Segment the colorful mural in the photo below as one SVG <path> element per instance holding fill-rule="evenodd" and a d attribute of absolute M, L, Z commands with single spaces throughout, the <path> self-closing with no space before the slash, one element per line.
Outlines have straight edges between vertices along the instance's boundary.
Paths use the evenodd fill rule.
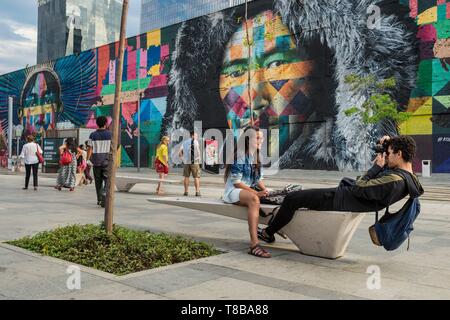
<path fill-rule="evenodd" d="M 450 60 L 450 2 L 443 0 L 410 0 L 410 16 L 417 22 L 418 28 L 417 37 L 419 41 L 420 55 L 416 87 L 412 92 L 407 111 L 413 112 L 414 117 L 406 123 L 402 124 L 400 128 L 403 134 L 411 135 L 419 144 L 419 154 L 414 167 L 419 168 L 421 159 L 431 159 L 433 172 L 439 173 L 450 172 Z"/>
<path fill-rule="evenodd" d="M 290 123 L 289 127 L 281 124 L 281 135 L 279 143 L 274 143 L 273 148 L 280 148 L 280 152 L 284 153 L 299 135 L 302 130 L 300 124 L 305 122 L 315 110 L 311 100 L 311 79 L 315 65 L 314 61 L 301 47 L 297 48 L 295 38 L 291 36 L 289 29 L 282 23 L 280 16 L 274 16 L 271 10 L 258 14 L 253 18 L 248 20 L 249 36 L 248 41 L 253 43 L 253 46 L 247 46 L 246 27 L 245 23 L 241 24 L 228 43 L 224 55 L 224 60 L 219 81 L 220 95 L 226 112 L 228 126 L 235 129 L 244 127 L 250 123 L 250 109 L 253 113 L 254 124 L 263 128 L 280 128 L 280 123 Z M 250 71 L 250 87 L 248 83 L 248 71 Z"/>
<path fill-rule="evenodd" d="M 55 129 L 56 114 L 60 113 L 62 110 L 60 109 L 61 103 L 60 101 L 61 89 L 58 79 L 51 70 L 47 71 L 41 71 L 37 73 L 33 73 L 31 77 L 27 81 L 21 97 L 21 102 L 19 110 L 19 117 L 23 126 L 31 133 L 49 129 Z"/>
<path fill-rule="evenodd" d="M 422 159 L 432 160 L 433 172 L 450 172 L 450 3 L 442 0 L 378 0 L 340 1 L 340 8 L 333 3 L 317 0 L 302 2 L 291 0 L 260 0 L 249 3 L 246 21 L 244 5 L 127 39 L 124 61 L 121 113 L 121 166 L 136 166 L 138 162 L 138 143 L 140 139 L 141 166 L 149 166 L 161 135 L 170 134 L 176 128 L 192 129 L 195 120 L 202 120 L 203 130 L 214 128 L 221 130 L 243 128 L 252 121 L 262 128 L 279 129 L 279 140 L 270 139 L 270 149 L 280 151 L 280 168 L 295 168 L 341 170 L 363 170 L 370 164 L 373 154 L 370 148 L 381 135 L 401 133 L 413 136 L 418 144 L 419 153 L 414 166 L 419 172 Z M 95 128 L 95 118 L 100 115 L 110 116 L 114 100 L 118 43 L 114 43 L 51 62 L 0 76 L 0 134 L 5 135 L 7 127 L 7 96 L 14 96 L 14 124 L 24 124 L 27 133 L 40 132 L 54 128 L 58 122 L 69 121 L 80 127 Z M 364 125 L 359 119 L 343 115 L 346 109 L 363 104 L 368 95 L 361 91 L 352 91 L 344 82 L 345 76 L 353 73 L 364 75 L 372 74 L 380 78 L 395 77 L 399 86 L 394 93 L 402 110 L 413 112 L 413 116 L 408 122 L 398 125 L 387 121 L 371 126 Z M 369 9 L 373 3 L 381 8 L 381 17 L 379 27 L 370 28 L 368 22 L 372 13 Z"/>

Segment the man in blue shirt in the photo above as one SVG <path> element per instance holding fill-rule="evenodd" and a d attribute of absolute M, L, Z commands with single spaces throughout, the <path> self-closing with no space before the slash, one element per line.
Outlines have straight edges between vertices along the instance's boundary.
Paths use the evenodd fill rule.
<path fill-rule="evenodd" d="M 88 151 L 87 158 L 88 164 L 92 166 L 93 168 L 96 189 L 97 199 L 97 204 L 105 208 L 105 193 L 107 178 L 107 170 L 109 163 L 111 143 L 111 132 L 107 130 L 107 117 L 101 116 L 96 119 L 96 122 L 98 129 L 90 134 L 88 142 Z"/>

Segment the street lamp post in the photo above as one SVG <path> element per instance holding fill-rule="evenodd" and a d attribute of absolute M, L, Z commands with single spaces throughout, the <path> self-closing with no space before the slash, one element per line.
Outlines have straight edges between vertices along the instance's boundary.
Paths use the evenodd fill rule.
<path fill-rule="evenodd" d="M 19 156 L 20 150 L 20 140 L 24 130 L 24 127 L 20 124 L 18 125 L 13 127 L 14 135 L 16 139 L 16 156 L 15 161 L 16 171 L 18 171 L 20 166 L 20 160 Z"/>
<path fill-rule="evenodd" d="M 138 105 L 137 109 L 138 117 L 138 151 L 137 168 L 137 172 L 140 172 L 140 161 L 141 153 L 140 146 L 141 148 L 140 141 L 141 143 L 140 138 L 141 134 L 140 129 L 140 102 L 141 98 L 140 87 L 140 71 L 142 67 L 140 66 L 139 65 L 138 74 Z"/>
<path fill-rule="evenodd" d="M 8 97 L 8 169 L 12 169 L 12 145 L 13 127 L 13 97 Z"/>
<path fill-rule="evenodd" d="M 140 162 L 141 154 L 141 131 L 140 127 L 141 123 L 140 118 L 140 108 L 141 94 L 139 90 L 138 105 L 138 164 L 137 171 L 140 172 L 140 168 L 141 164 Z"/>
<path fill-rule="evenodd" d="M 143 70 L 147 70 L 147 68 L 143 66 L 139 66 L 138 71 L 138 76 L 137 74 L 138 80 L 138 106 L 137 110 L 138 114 L 138 151 L 137 168 L 137 172 L 140 172 L 141 162 L 140 164 L 141 152 L 141 131 L 140 126 L 141 128 L 140 113 L 141 98 L 140 81 L 140 70 L 145 69 Z"/>

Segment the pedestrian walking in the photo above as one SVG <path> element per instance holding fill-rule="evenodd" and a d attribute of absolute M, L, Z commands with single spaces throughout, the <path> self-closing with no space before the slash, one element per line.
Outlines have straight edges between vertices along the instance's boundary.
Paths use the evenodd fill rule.
<path fill-rule="evenodd" d="M 93 168 L 97 198 L 97 204 L 105 208 L 105 200 L 106 196 L 105 192 L 107 180 L 107 170 L 109 163 L 112 136 L 110 131 L 107 130 L 107 119 L 105 116 L 101 116 L 96 119 L 96 122 L 98 129 L 90 134 L 88 142 L 88 146 L 87 163 Z"/>
<path fill-rule="evenodd" d="M 32 170 L 33 174 L 33 182 L 34 190 L 36 191 L 38 187 L 38 176 L 39 158 L 39 154 L 42 158 L 42 150 L 40 146 L 35 142 L 34 136 L 30 135 L 27 138 L 27 143 L 23 147 L 20 156 L 20 158 L 24 159 L 25 167 L 26 171 L 25 180 L 25 185 L 22 190 L 27 190 L 28 188 L 30 178 Z"/>
<path fill-rule="evenodd" d="M 77 156 L 77 173 L 81 175 L 80 179 L 80 183 L 87 185 L 87 180 L 84 173 L 87 166 L 86 160 L 87 158 L 87 153 L 85 149 L 84 151 L 84 145 L 82 144 L 78 146 L 77 153 L 76 158 Z"/>
<path fill-rule="evenodd" d="M 86 180 L 85 179 L 85 184 L 87 184 L 89 182 L 90 185 L 93 181 L 93 179 L 91 175 L 91 169 L 92 167 L 89 163 L 91 163 L 91 162 L 88 163 L 87 158 L 87 150 L 89 149 L 88 145 L 88 141 L 85 141 L 85 144 L 83 149 L 86 150 L 86 167 L 84 172 Z"/>
<path fill-rule="evenodd" d="M 168 160 L 168 145 L 170 141 L 169 137 L 165 136 L 163 136 L 157 148 L 156 152 L 155 169 L 159 176 L 159 180 L 156 192 L 158 195 L 162 195 L 165 193 L 162 189 L 163 184 L 163 180 L 164 180 L 169 171 Z"/>
<path fill-rule="evenodd" d="M 55 188 L 60 191 L 63 187 L 65 188 L 69 188 L 70 191 L 74 191 L 76 181 L 76 177 L 77 159 L 76 157 L 78 150 L 75 140 L 70 137 L 65 140 L 65 143 L 59 147 L 60 159 L 60 168 L 58 172 L 57 181 Z"/>

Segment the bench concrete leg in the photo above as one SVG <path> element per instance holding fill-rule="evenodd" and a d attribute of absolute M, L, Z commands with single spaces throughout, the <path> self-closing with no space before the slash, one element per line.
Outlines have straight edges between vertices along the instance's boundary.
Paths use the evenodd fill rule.
<path fill-rule="evenodd" d="M 335 259 L 343 256 L 349 243 L 362 219 L 364 218 L 365 214 L 357 213 L 306 211 L 298 210 L 292 221 L 281 230 L 286 234 L 289 238 L 299 249 L 301 253 L 309 255 L 332 259 Z"/>
<path fill-rule="evenodd" d="M 116 181 L 116 185 L 117 191 L 122 192 L 128 192 L 135 184 L 136 183 L 131 183 L 124 181 L 126 182 L 120 181 Z"/>

